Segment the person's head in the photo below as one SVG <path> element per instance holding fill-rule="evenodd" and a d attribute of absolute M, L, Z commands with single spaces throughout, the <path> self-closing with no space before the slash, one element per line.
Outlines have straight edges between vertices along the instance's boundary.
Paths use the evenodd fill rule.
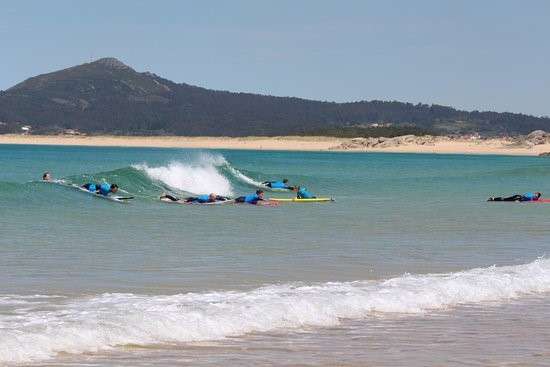
<path fill-rule="evenodd" d="M 209 201 L 212 202 L 216 201 L 217 195 L 215 193 L 211 193 L 209 196 Z"/>
<path fill-rule="evenodd" d="M 256 192 L 256 194 L 260 197 L 262 197 L 264 193 L 264 191 L 260 189 L 259 188 Z"/>
<path fill-rule="evenodd" d="M 286 179 L 283 179 L 282 181 L 284 184 L 288 184 L 288 179 L 284 178 Z"/>
<path fill-rule="evenodd" d="M 535 199 L 537 200 L 541 197 L 541 193 L 540 192 L 536 192 L 534 195 Z"/>
<path fill-rule="evenodd" d="M 112 184 L 111 183 L 110 190 L 112 193 L 116 193 L 118 190 L 118 185 L 116 184 Z"/>
<path fill-rule="evenodd" d="M 295 187 L 294 185 L 293 191 L 297 192 L 298 191 L 300 190 L 300 186 L 296 185 Z"/>
<path fill-rule="evenodd" d="M 51 176 L 49 172 L 47 172 L 43 174 L 43 180 L 49 181 L 51 180 Z"/>

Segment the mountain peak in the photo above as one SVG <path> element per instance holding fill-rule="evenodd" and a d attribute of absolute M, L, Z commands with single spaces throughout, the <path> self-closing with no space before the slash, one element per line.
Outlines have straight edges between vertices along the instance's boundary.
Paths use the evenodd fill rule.
<path fill-rule="evenodd" d="M 126 65 L 122 62 L 115 58 L 111 57 L 105 57 L 107 58 L 102 58 L 92 62 L 92 64 L 101 65 L 115 69 L 130 69 L 132 68 Z"/>
<path fill-rule="evenodd" d="M 172 82 L 147 72 L 139 73 L 114 57 L 107 57 L 61 70 L 32 77 L 0 94 L 0 132 L 16 132 L 23 125 L 32 125 L 35 133 L 49 133 L 58 132 L 63 128 L 69 128 L 83 132 L 97 134 L 217 136 L 278 135 L 301 134 L 313 131 L 334 134 L 338 134 L 341 127 L 369 126 L 373 124 L 390 123 L 397 127 L 417 127 L 446 134 L 452 133 L 461 134 L 476 132 L 486 135 L 510 135 L 525 134 L 535 130 L 549 131 L 550 119 L 517 114 L 474 111 L 470 113 L 443 106 L 379 101 L 348 103 L 319 102 L 295 98 L 217 91 Z M 360 130 L 354 134 L 366 134 Z M 377 131 L 369 134 L 381 134 Z"/>

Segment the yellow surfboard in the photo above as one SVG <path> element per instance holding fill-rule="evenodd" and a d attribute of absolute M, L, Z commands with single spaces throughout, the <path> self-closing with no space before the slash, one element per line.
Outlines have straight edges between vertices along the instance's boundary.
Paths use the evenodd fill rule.
<path fill-rule="evenodd" d="M 334 201 L 334 199 L 332 198 L 313 198 L 309 199 L 303 198 L 305 199 L 291 198 L 269 198 L 269 200 L 284 202 L 321 202 Z"/>

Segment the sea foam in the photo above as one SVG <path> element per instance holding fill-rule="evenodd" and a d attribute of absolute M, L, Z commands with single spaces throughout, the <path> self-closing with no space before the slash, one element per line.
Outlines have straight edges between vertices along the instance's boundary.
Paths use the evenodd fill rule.
<path fill-rule="evenodd" d="M 223 156 L 205 153 L 201 153 L 189 162 L 173 161 L 166 166 L 152 167 L 145 163 L 137 164 L 133 166 L 136 169 L 145 172 L 151 179 L 160 181 L 165 185 L 172 189 L 182 192 L 198 195 L 213 193 L 230 196 L 233 195 L 230 181 L 222 174 L 218 168 L 227 164 Z"/>
<path fill-rule="evenodd" d="M 112 293 L 73 299 L 63 297 L 4 295 L 0 297 L 0 363 L 37 361 L 55 357 L 59 352 L 72 353 L 94 352 L 111 349 L 121 345 L 143 345 L 213 340 L 255 332 L 265 332 L 281 328 L 298 328 L 306 326 L 335 326 L 343 319 L 362 319 L 376 317 L 394 318 L 450 310 L 463 304 L 501 303 L 531 295 L 539 295 L 550 292 L 550 259 L 538 259 L 525 265 L 481 268 L 461 272 L 444 274 L 406 275 L 385 280 L 376 280 L 314 284 L 296 283 L 264 286 L 245 292 L 229 291 L 158 296 Z"/>

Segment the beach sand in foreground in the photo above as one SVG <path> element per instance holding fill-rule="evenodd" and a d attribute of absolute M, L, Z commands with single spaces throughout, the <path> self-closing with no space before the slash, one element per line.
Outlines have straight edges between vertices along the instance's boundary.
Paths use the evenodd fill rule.
<path fill-rule="evenodd" d="M 279 150 L 314 151 L 379 152 L 456 154 L 488 154 L 536 156 L 541 153 L 550 152 L 550 144 L 543 144 L 530 147 L 522 147 L 514 146 L 508 141 L 498 139 L 480 140 L 460 140 L 436 139 L 434 145 L 424 145 L 412 144 L 383 148 L 343 149 L 335 149 L 341 144 L 350 140 L 346 138 L 286 136 L 276 137 L 244 137 L 240 138 L 220 137 L 186 137 L 164 136 L 143 137 L 113 136 L 83 136 L 61 135 L 52 136 L 7 134 L 0 136 L 0 144 L 64 145 L 81 146 L 104 146 L 137 147 L 224 149 Z"/>

